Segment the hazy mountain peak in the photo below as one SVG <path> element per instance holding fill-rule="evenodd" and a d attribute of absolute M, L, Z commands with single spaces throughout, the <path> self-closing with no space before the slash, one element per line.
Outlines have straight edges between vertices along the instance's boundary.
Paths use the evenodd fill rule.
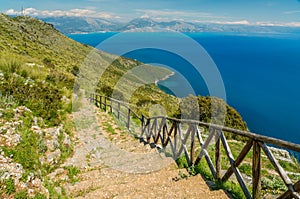
<path fill-rule="evenodd" d="M 247 23 L 220 23 L 222 22 L 215 23 L 193 22 L 189 22 L 182 20 L 164 20 L 166 21 L 152 19 L 148 16 L 144 16 L 137 18 L 133 19 L 126 23 L 124 22 L 115 21 L 102 18 L 86 17 L 76 17 L 61 16 L 59 17 L 49 17 L 39 18 L 46 22 L 54 25 L 54 27 L 65 34 L 74 33 L 99 32 L 105 31 L 110 32 L 163 32 L 167 31 L 190 32 L 233 32 L 250 33 L 248 32 L 257 33 L 265 33 L 269 32 L 276 33 L 281 32 L 285 33 L 292 32 L 300 32 L 300 27 L 274 26 L 276 25 L 271 26 L 259 24 L 255 25 Z M 2 18 L 6 16 L 1 14 Z"/>

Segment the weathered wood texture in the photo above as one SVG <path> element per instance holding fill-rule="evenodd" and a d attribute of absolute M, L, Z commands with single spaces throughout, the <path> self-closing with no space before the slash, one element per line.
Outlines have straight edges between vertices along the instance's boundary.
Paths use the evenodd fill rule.
<path fill-rule="evenodd" d="M 123 102 L 94 93 L 90 93 L 90 101 L 100 108 L 107 110 L 107 107 L 110 107 L 109 112 L 117 111 L 116 117 L 120 119 L 121 111 L 121 107 L 126 109 L 128 113 L 124 116 L 127 120 L 126 125 L 129 130 L 132 116 L 139 119 L 141 123 L 141 133 L 140 138 L 156 145 L 165 149 L 169 147 L 171 151 L 173 158 L 176 159 L 182 155 L 184 155 L 189 166 L 198 165 L 203 157 L 208 165 L 213 176 L 217 180 L 226 181 L 234 174 L 239 184 L 243 191 L 246 198 L 261 198 L 261 153 L 263 151 L 287 187 L 287 191 L 278 198 L 300 198 L 297 192 L 300 192 L 300 181 L 293 183 L 278 162 L 267 145 L 271 145 L 288 149 L 293 151 L 300 152 L 300 145 L 273 138 L 256 134 L 246 131 L 239 130 L 217 125 L 191 120 L 176 119 L 162 116 L 149 118 L 143 115 L 140 117 L 135 112 L 130 109 L 129 105 Z M 238 168 L 252 148 L 253 149 L 252 170 L 252 194 L 248 189 L 246 184 Z M 248 139 L 245 145 L 241 150 L 236 159 L 234 158 L 224 133 L 238 135 Z M 222 146 L 225 152 L 226 158 L 230 164 L 229 168 L 222 177 L 222 162 L 221 152 Z M 214 163 L 208 152 L 208 147 L 214 146 L 215 154 Z M 209 131 L 207 137 L 204 141 L 203 136 L 206 128 Z M 118 104 L 115 111 L 113 103 Z M 216 142 L 212 143 L 213 139 Z"/>
<path fill-rule="evenodd" d="M 253 145 L 253 154 L 252 171 L 252 180 L 253 182 L 252 195 L 254 199 L 261 198 L 260 196 L 261 196 L 260 192 L 261 188 L 261 150 L 260 146 L 258 142 L 254 142 Z"/>

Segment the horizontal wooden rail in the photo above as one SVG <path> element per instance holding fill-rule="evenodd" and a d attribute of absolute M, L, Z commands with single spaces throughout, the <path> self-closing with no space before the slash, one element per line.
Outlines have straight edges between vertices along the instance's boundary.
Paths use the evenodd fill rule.
<path fill-rule="evenodd" d="M 141 121 L 141 137 L 149 143 L 153 143 L 158 146 L 165 148 L 169 147 L 172 153 L 173 158 L 177 160 L 183 153 L 189 166 L 197 165 L 204 157 L 213 176 L 217 180 L 226 181 L 234 174 L 239 184 L 243 191 L 246 198 L 261 198 L 261 171 L 262 151 L 274 167 L 277 173 L 281 178 L 286 186 L 287 190 L 278 198 L 300 198 L 298 193 L 300 190 L 300 180 L 295 183 L 292 182 L 286 172 L 281 166 L 267 145 L 282 147 L 291 151 L 300 152 L 300 145 L 278 139 L 260 135 L 246 131 L 239 130 L 214 124 L 206 123 L 200 121 L 179 119 L 161 116 L 153 117 L 140 116 L 131 109 L 128 104 L 118 100 L 100 95 L 95 93 L 90 93 L 90 101 L 100 108 L 106 110 L 109 106 L 109 111 L 113 113 L 113 103 L 117 103 L 117 117 L 120 117 L 121 106 L 127 111 L 126 120 L 126 125 L 129 130 L 131 117 L 133 116 Z M 241 173 L 238 168 L 252 148 L 253 155 L 252 160 L 252 194 L 249 190 Z M 235 160 L 224 133 L 238 135 L 248 140 Z M 221 161 L 225 159 L 222 158 L 221 147 L 223 147 L 230 166 L 226 172 L 222 175 L 221 169 Z M 214 146 L 215 154 L 214 163 L 208 152 L 208 146 Z M 204 141 L 204 129 L 208 130 L 207 138 Z M 196 145 L 199 148 L 196 150 Z"/>

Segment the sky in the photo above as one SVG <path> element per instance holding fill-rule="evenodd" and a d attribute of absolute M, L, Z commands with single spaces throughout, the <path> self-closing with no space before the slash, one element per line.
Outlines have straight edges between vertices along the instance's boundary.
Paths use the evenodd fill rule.
<path fill-rule="evenodd" d="M 300 0 L 0 0 L 0 11 L 7 14 L 20 14 L 22 7 L 27 15 L 44 17 L 49 16 L 81 16 L 103 18 L 110 20 L 114 20 L 126 22 L 134 18 L 145 17 L 149 17 L 159 21 L 180 20 L 194 22 L 206 22 L 230 24 L 271 24 L 294 26 L 300 26 Z"/>

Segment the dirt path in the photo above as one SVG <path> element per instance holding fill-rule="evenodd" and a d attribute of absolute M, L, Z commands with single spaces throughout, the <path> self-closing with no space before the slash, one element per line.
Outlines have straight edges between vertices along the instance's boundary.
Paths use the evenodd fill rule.
<path fill-rule="evenodd" d="M 66 184 L 65 189 L 72 197 L 80 199 L 83 198 L 93 199 L 104 198 L 202 198 L 228 198 L 224 191 L 211 191 L 200 175 L 192 176 L 187 178 L 183 177 L 187 175 L 185 170 L 179 170 L 176 165 L 173 159 L 166 157 L 164 153 L 160 153 L 157 149 L 152 149 L 149 145 L 145 145 L 122 129 L 117 126 L 112 116 L 98 110 L 86 100 L 82 101 L 83 108 L 78 112 L 74 112 L 74 119 L 76 124 L 78 135 L 78 143 L 76 147 L 74 156 L 66 161 L 65 166 L 71 165 L 79 167 L 82 171 L 79 177 L 79 181 L 74 184 Z"/>

